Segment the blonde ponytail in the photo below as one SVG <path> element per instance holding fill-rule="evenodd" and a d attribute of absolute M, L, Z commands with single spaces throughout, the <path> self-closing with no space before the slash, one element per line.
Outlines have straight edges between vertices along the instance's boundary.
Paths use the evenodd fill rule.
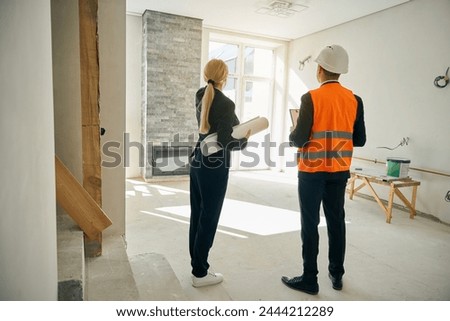
<path fill-rule="evenodd" d="M 222 60 L 216 59 L 211 59 L 206 65 L 204 69 L 204 80 L 208 83 L 206 88 L 202 100 L 202 108 L 201 112 L 200 121 L 199 132 L 202 134 L 207 134 L 210 129 L 209 118 L 209 114 L 210 110 L 215 94 L 215 88 L 221 89 L 225 83 L 228 76 L 228 68 L 226 64 Z"/>
<path fill-rule="evenodd" d="M 209 113 L 211 106 L 213 100 L 215 95 L 214 88 L 214 83 L 213 81 L 208 83 L 207 87 L 206 87 L 204 95 L 202 99 L 202 107 L 200 121 L 200 125 L 199 132 L 202 134 L 206 134 L 208 133 L 210 129 L 209 118 Z"/>

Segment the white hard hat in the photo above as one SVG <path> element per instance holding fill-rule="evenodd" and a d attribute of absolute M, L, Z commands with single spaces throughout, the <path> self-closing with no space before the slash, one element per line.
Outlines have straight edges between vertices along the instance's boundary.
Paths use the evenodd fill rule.
<path fill-rule="evenodd" d="M 338 45 L 332 45 L 326 47 L 320 52 L 318 56 L 315 60 L 321 67 L 330 72 L 338 74 L 344 74 L 348 72 L 348 66 L 349 60 L 348 55 L 345 49 Z"/>

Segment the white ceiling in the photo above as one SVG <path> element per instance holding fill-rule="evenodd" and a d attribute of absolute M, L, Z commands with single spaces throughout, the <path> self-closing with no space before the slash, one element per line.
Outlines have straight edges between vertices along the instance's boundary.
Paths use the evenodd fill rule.
<path fill-rule="evenodd" d="M 408 0 L 288 0 L 293 3 L 309 7 L 289 18 L 283 18 L 259 14 L 255 12 L 260 5 L 267 4 L 274 0 L 127 0 L 127 12 L 141 15 L 146 9 L 202 19 L 204 26 L 239 32 L 272 37 L 281 39 L 292 40 L 365 16 L 410 1 Z"/>

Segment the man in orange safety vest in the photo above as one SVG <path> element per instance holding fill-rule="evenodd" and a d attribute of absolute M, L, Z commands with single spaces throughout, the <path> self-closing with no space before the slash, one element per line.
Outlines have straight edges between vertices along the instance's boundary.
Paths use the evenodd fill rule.
<path fill-rule="evenodd" d="M 362 99 L 340 84 L 338 80 L 340 75 L 348 72 L 348 55 L 345 49 L 338 45 L 332 45 L 324 48 L 315 60 L 318 64 L 317 69 L 317 78 L 321 87 L 309 91 L 301 97 L 301 104 L 296 125 L 289 137 L 291 145 L 298 147 L 298 190 L 301 218 L 301 228 L 303 271 L 301 275 L 290 278 L 283 275 L 282 282 L 290 288 L 311 294 L 319 293 L 317 259 L 319 248 L 318 226 L 320 219 L 320 205 L 322 204 L 327 226 L 329 250 L 328 255 L 328 274 L 334 290 L 341 290 L 343 286 L 342 279 L 344 272 L 344 263 L 346 240 L 344 201 L 347 181 L 350 176 L 350 166 L 354 146 L 364 146 L 366 139 L 363 105 Z"/>

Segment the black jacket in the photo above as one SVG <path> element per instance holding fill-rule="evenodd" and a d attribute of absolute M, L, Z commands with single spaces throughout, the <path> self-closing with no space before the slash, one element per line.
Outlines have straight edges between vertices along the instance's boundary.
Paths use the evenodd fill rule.
<path fill-rule="evenodd" d="M 237 125 L 240 123 L 238 118 L 235 113 L 235 103 L 227 97 L 219 90 L 215 88 L 215 95 L 209 113 L 209 119 L 210 129 L 207 134 L 200 134 L 199 141 L 201 141 L 208 135 L 212 133 L 217 133 L 218 137 L 217 138 L 218 143 L 227 151 L 244 149 L 247 143 L 247 138 L 237 139 L 232 137 L 233 126 Z M 202 100 L 206 87 L 202 87 L 197 91 L 195 100 L 196 110 L 196 116 L 198 124 L 200 126 L 200 121 L 202 105 Z"/>

